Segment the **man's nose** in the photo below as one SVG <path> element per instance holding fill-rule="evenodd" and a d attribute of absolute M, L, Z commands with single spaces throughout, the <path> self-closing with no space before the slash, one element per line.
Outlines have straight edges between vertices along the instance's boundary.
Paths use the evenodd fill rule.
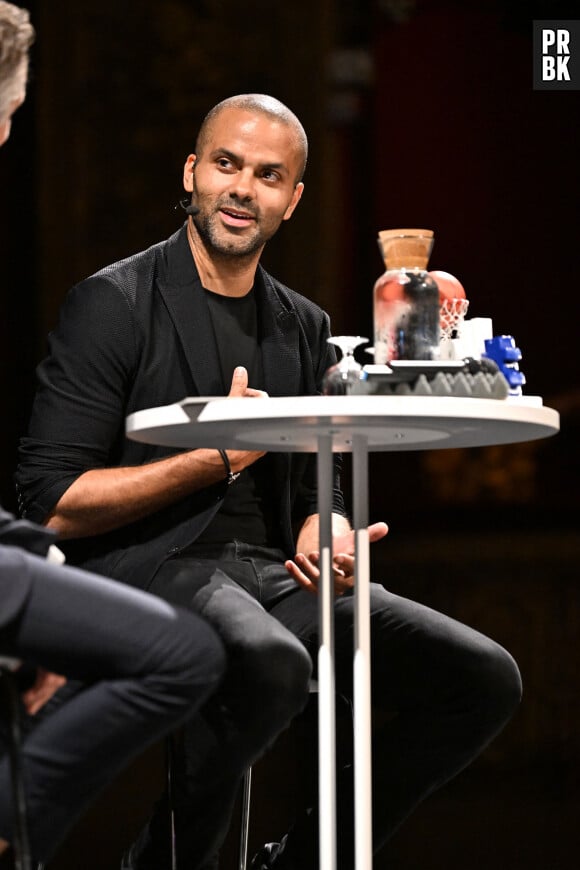
<path fill-rule="evenodd" d="M 232 181 L 230 192 L 232 195 L 244 200 L 253 199 L 255 195 L 255 177 L 252 169 L 248 167 L 238 171 Z"/>

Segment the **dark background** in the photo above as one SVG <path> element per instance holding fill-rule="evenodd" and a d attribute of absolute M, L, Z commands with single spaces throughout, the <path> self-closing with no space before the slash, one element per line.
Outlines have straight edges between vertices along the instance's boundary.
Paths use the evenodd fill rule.
<path fill-rule="evenodd" d="M 168 236 L 183 219 L 173 208 L 181 194 L 181 170 L 205 111 L 226 95 L 249 91 L 269 92 L 287 103 L 303 121 L 312 145 L 305 194 L 296 214 L 270 245 L 264 262 L 280 279 L 321 303 L 332 315 L 334 332 L 371 334 L 371 287 L 383 268 L 376 244 L 377 230 L 401 226 L 432 227 L 436 240 L 430 266 L 457 274 L 467 290 L 471 316 L 492 316 L 495 332 L 515 335 L 529 391 L 562 413 L 562 434 L 545 442 L 475 450 L 373 456 L 371 460 L 371 519 L 387 519 L 392 533 L 373 553 L 375 573 L 390 588 L 443 610 L 493 636 L 513 652 L 522 670 L 526 696 L 519 714 L 477 763 L 419 809 L 376 863 L 378 869 L 445 868 L 449 870 L 566 870 L 577 867 L 580 763 L 578 520 L 579 508 L 578 225 L 580 93 L 532 90 L 532 20 L 575 19 L 577 3 L 496 1 L 463 3 L 444 0 L 315 0 L 292 2 L 214 0 L 38 1 L 28 3 L 37 30 L 28 100 L 16 117 L 12 137 L 0 153 L 1 355 L 0 495 L 4 505 L 14 507 L 12 483 L 17 439 L 25 429 L 33 388 L 33 373 L 67 287 L 98 268 Z M 131 836 L 155 793 L 164 766 L 157 748 L 128 770 L 76 830 L 50 870 L 116 869 L 120 850 Z M 306 745 L 316 743 L 309 721 L 284 738 L 257 768 L 251 845 L 281 835 L 307 772 Z M 236 868 L 233 838 L 224 854 L 223 870 Z"/>

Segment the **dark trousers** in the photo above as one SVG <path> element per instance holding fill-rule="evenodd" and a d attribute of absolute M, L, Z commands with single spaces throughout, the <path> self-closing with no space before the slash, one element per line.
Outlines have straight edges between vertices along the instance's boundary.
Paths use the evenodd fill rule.
<path fill-rule="evenodd" d="M 176 820 L 179 866 L 192 870 L 217 866 L 216 853 L 226 833 L 238 784 L 247 765 L 255 761 L 305 706 L 318 645 L 317 597 L 300 589 L 286 573 L 281 552 L 234 543 L 216 552 L 190 552 L 164 563 L 150 589 L 162 597 L 195 610 L 217 629 L 229 654 L 229 669 L 223 684 L 185 728 L 184 762 L 177 774 Z M 473 760 L 509 720 L 521 696 L 520 676 L 513 658 L 494 642 L 471 629 L 424 606 L 389 593 L 381 586 L 373 583 L 371 599 L 373 709 L 377 713 L 373 747 L 374 845 L 378 850 L 416 805 Z M 352 666 L 354 599 L 349 593 L 337 599 L 335 607 L 337 691 L 352 699 Z M 316 812 L 304 812 L 286 839 L 286 867 L 314 870 L 318 865 Z M 162 802 L 136 846 L 136 868 L 166 868 L 166 810 Z M 339 774 L 338 793 L 339 869 L 352 870 L 353 855 L 351 767 L 347 764 Z"/>
<path fill-rule="evenodd" d="M 26 572 L 32 579 L 30 592 L 18 615 L 0 630 L 0 654 L 22 659 L 26 662 L 84 682 L 83 688 L 48 715 L 39 717 L 38 725 L 27 732 L 22 751 L 32 853 L 37 860 L 48 861 L 67 831 L 103 787 L 139 752 L 190 716 L 218 684 L 226 665 L 223 647 L 213 630 L 201 619 L 133 588 L 71 568 L 53 565 L 13 547 L 0 547 L 0 567 L 3 583 Z M 0 838 L 12 840 L 12 814 L 9 763 L 5 756 L 0 759 Z"/>

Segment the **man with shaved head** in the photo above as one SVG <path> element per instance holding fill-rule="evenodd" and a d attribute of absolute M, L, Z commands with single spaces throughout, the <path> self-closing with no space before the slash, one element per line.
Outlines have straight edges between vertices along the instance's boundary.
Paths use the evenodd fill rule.
<path fill-rule="evenodd" d="M 308 152 L 308 141 L 304 128 L 295 114 L 286 106 L 279 101 L 267 95 L 257 94 L 246 94 L 230 97 L 220 102 L 208 112 L 199 130 L 196 142 L 196 152 L 198 156 L 202 155 L 211 133 L 214 120 L 223 110 L 232 109 L 254 112 L 261 112 L 272 119 L 286 126 L 295 138 L 295 146 L 302 156 L 299 174 L 295 179 L 297 184 L 302 181 L 306 167 Z"/>
<path fill-rule="evenodd" d="M 67 298 L 46 359 L 39 369 L 39 386 L 28 434 L 22 441 L 18 482 L 25 515 L 58 531 L 72 559 L 198 612 L 217 630 L 229 654 L 226 680 L 182 732 L 173 801 L 179 870 L 214 870 L 242 775 L 305 706 L 318 648 L 318 535 L 316 460 L 312 455 L 208 448 L 180 451 L 126 441 L 123 435 L 125 416 L 138 410 L 177 402 L 187 396 L 238 396 L 259 403 L 266 396 L 319 395 L 324 373 L 334 361 L 328 317 L 317 305 L 275 280 L 258 262 L 266 243 L 292 215 L 302 196 L 308 142 L 301 124 L 288 108 L 271 96 L 244 93 L 219 103 L 208 113 L 183 170 L 187 220 L 171 238 L 103 270 L 74 287 Z M 520 699 L 520 677 L 512 657 L 494 642 L 449 619 L 373 584 L 371 594 L 373 703 L 379 715 L 374 734 L 375 848 L 379 849 L 414 806 L 473 759 L 506 723 Z M 340 460 L 335 459 L 333 500 L 334 570 L 338 692 L 352 697 L 354 542 L 340 487 Z M 268 844 L 254 857 L 253 870 L 316 870 L 318 863 L 316 799 L 312 800 L 282 841 Z M 170 863 L 167 795 L 122 861 L 123 870 L 168 870 Z M 353 870 L 352 788 L 347 757 L 338 777 L 339 870 Z M 380 540 L 388 530 L 383 522 L 369 528 L 371 542 Z"/>

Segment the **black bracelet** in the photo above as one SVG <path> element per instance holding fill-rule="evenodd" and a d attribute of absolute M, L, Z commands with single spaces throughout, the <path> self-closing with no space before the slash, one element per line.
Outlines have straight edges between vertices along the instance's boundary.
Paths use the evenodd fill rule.
<path fill-rule="evenodd" d="M 226 452 L 224 449 L 219 449 L 218 447 L 218 452 L 220 455 L 224 464 L 226 472 L 226 478 L 228 486 L 234 483 L 236 479 L 240 476 L 240 472 L 234 473 L 232 470 L 230 462 Z"/>

